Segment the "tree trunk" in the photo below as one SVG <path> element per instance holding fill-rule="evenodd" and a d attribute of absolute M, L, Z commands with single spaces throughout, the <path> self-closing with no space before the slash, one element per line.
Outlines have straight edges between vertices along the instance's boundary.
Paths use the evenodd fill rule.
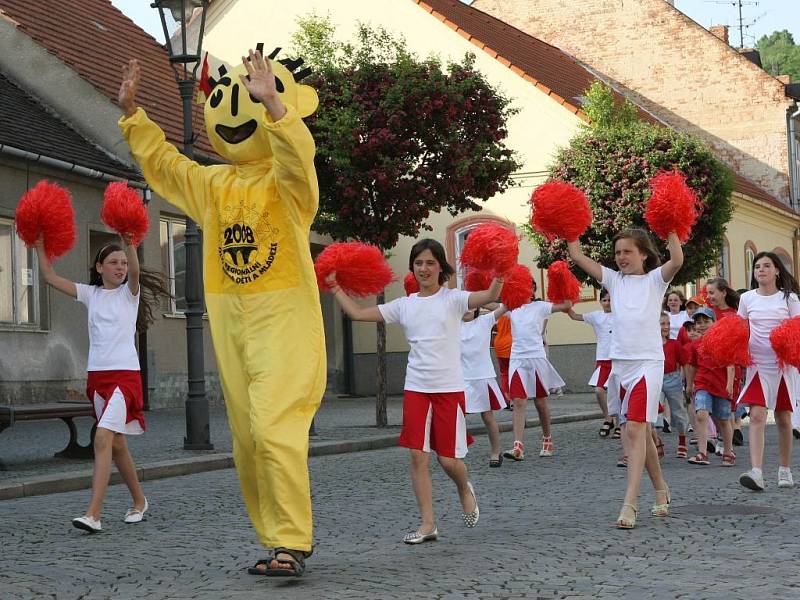
<path fill-rule="evenodd" d="M 386 398 L 386 326 L 384 322 L 377 322 L 377 346 L 376 350 L 377 358 L 376 402 L 376 427 L 386 427 L 388 424 Z M 384 291 L 377 296 L 377 304 L 383 304 L 385 297 Z"/>

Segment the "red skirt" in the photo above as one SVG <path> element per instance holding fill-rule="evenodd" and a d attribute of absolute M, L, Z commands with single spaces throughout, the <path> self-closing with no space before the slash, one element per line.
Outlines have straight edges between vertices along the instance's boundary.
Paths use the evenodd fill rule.
<path fill-rule="evenodd" d="M 87 384 L 86 393 L 88 398 L 95 406 L 96 420 L 100 422 L 115 391 L 119 389 L 124 399 L 126 416 L 125 423 L 130 423 L 134 420 L 138 422 L 142 430 L 146 429 L 143 411 L 144 405 L 142 387 L 141 372 L 132 370 L 110 370 L 108 371 L 89 371 L 87 377 Z M 95 395 L 99 396 L 104 402 L 101 408 L 95 402 Z"/>

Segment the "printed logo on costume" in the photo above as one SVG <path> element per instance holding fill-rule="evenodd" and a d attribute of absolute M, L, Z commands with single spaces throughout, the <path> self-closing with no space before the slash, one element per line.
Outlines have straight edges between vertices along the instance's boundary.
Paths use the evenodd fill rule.
<path fill-rule="evenodd" d="M 278 236 L 279 230 L 273 227 L 270 221 L 268 211 L 259 213 L 241 203 L 237 206 L 227 206 L 220 213 L 220 237 L 218 250 L 223 270 L 234 283 L 244 285 L 255 281 L 266 274 L 276 259 L 279 251 Z"/>

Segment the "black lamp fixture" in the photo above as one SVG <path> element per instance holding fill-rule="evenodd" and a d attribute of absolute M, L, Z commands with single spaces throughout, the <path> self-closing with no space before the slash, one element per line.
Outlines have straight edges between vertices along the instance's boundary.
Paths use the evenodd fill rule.
<path fill-rule="evenodd" d="M 195 222 L 187 216 L 185 236 L 186 270 L 186 311 L 188 391 L 186 401 L 186 435 L 183 448 L 191 450 L 211 450 L 213 446 L 210 441 L 209 410 L 205 389 L 203 333 L 203 296 L 202 263 L 200 233 Z M 184 155 L 193 160 L 192 100 L 194 89 L 196 72 L 200 63 L 206 12 L 209 0 L 156 0 L 150 5 L 159 11 L 169 57 L 181 95 L 183 110 Z M 179 34 L 174 36 L 169 30 L 167 15 L 179 26 Z M 195 33 L 193 25 L 199 17 L 201 23 Z"/>

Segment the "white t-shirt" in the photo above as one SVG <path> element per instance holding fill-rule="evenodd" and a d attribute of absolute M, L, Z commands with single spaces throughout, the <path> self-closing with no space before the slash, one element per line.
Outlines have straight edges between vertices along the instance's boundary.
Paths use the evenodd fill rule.
<path fill-rule="evenodd" d="M 596 350 L 596 360 L 610 360 L 610 349 L 612 334 L 612 326 L 613 316 L 611 312 L 606 312 L 602 310 L 587 313 L 582 315 L 585 322 L 593 327 L 597 341 Z"/>
<path fill-rule="evenodd" d="M 443 287 L 433 296 L 422 297 L 415 293 L 378 306 L 385 322 L 401 324 L 410 347 L 404 390 L 432 393 L 464 391 L 464 381 L 461 366 L 460 332 L 463 315 L 469 310 L 468 303 L 470 292 Z"/>
<path fill-rule="evenodd" d="M 613 335 L 611 341 L 610 358 L 620 360 L 664 360 L 662 341 L 660 330 L 660 317 L 662 310 L 663 297 L 669 284 L 663 280 L 661 266 L 643 275 L 626 275 L 603 266 L 601 283 L 609 292 L 612 299 L 612 325 Z"/>
<path fill-rule="evenodd" d="M 691 320 L 686 311 L 680 311 L 679 313 L 675 314 L 668 312 L 670 321 L 670 333 L 669 335 L 670 339 L 677 339 L 680 330 L 684 323 Z"/>
<path fill-rule="evenodd" d="M 770 333 L 785 320 L 800 314 L 800 301 L 794 293 L 790 293 L 789 297 L 785 299 L 783 290 L 768 296 L 760 295 L 757 290 L 751 290 L 744 293 L 740 298 L 737 314 L 748 319 L 750 328 L 749 349 L 755 364 L 775 365 L 777 358 L 769 339 Z"/>
<path fill-rule="evenodd" d="M 494 312 L 491 312 L 469 322 L 462 322 L 461 331 L 461 363 L 465 380 L 478 380 L 496 378 L 490 352 L 491 332 L 496 321 Z"/>
<path fill-rule="evenodd" d="M 552 312 L 553 303 L 543 301 L 533 301 L 514 310 L 509 313 L 512 327 L 512 347 L 510 359 L 546 358 L 542 331 L 545 322 Z"/>
<path fill-rule="evenodd" d="M 139 295 L 134 296 L 126 283 L 113 290 L 94 285 L 76 284 L 77 300 L 87 306 L 88 314 L 89 352 L 87 366 L 87 371 L 132 370 L 141 370 L 135 344 L 136 322 L 138 313 Z"/>

